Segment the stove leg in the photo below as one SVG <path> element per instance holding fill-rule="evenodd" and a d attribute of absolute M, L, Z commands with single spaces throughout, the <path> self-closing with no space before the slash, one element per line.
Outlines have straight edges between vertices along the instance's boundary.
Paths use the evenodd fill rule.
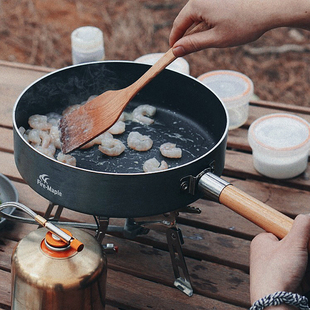
<path fill-rule="evenodd" d="M 168 245 L 173 268 L 175 277 L 174 285 L 180 290 L 184 293 L 189 296 L 193 296 L 193 290 L 185 260 L 183 254 L 181 246 L 184 243 L 181 230 L 175 227 L 170 227 L 166 233 Z"/>
<path fill-rule="evenodd" d="M 55 206 L 57 208 L 56 211 L 56 212 L 52 219 L 56 221 L 60 221 L 59 220 L 64 207 L 59 205 L 55 205 L 54 203 L 50 202 L 48 207 L 46 211 L 45 210 L 44 218 L 49 219 L 50 219 L 52 212 Z"/>
<path fill-rule="evenodd" d="M 98 242 L 101 244 L 106 233 L 108 228 L 109 222 L 109 218 L 98 216 L 100 217 L 97 217 L 98 228 L 96 232 L 96 236 L 95 236 Z"/>

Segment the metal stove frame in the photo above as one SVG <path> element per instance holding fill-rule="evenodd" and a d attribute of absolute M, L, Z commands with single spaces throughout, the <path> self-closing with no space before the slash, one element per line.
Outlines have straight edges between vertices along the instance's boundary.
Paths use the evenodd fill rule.
<path fill-rule="evenodd" d="M 106 234 L 115 232 L 122 233 L 125 238 L 129 239 L 133 239 L 140 235 L 146 235 L 151 229 L 157 232 L 161 232 L 166 234 L 167 243 L 169 251 L 175 279 L 174 282 L 174 286 L 188 296 L 193 296 L 193 290 L 189 274 L 182 250 L 182 245 L 184 242 L 181 229 L 177 227 L 176 219 L 180 212 L 193 213 L 201 213 L 201 209 L 188 206 L 179 210 L 160 215 L 140 218 L 127 218 L 123 227 L 109 224 L 110 219 L 102 216 L 94 216 L 96 223 L 97 224 L 69 222 L 61 222 L 60 217 L 64 207 L 50 203 L 44 215 L 45 218 L 53 222 L 59 223 L 63 225 L 69 225 L 75 227 L 94 230 L 96 231 L 95 237 L 101 245 Z M 107 245 L 102 245 L 106 253 L 113 253 L 117 252 L 116 247 L 112 244 L 105 244 Z M 52 216 L 53 210 L 56 208 L 54 216 Z"/>
<path fill-rule="evenodd" d="M 68 226 L 95 231 L 95 238 L 101 245 L 107 233 L 122 233 L 125 238 L 133 240 L 140 235 L 146 235 L 151 229 L 160 233 L 165 233 L 175 278 L 173 285 L 188 296 L 193 296 L 193 289 L 182 249 L 182 245 L 184 242 L 181 229 L 177 227 L 177 222 L 176 220 L 180 212 L 191 213 L 202 213 L 199 208 L 188 206 L 178 210 L 159 215 L 147 217 L 135 218 L 126 218 L 124 226 L 109 225 L 110 218 L 99 216 L 93 216 L 95 220 L 96 224 L 79 222 L 65 222 L 60 220 L 61 214 L 65 207 L 50 202 L 43 216 L 46 219 L 54 224 L 60 224 L 63 226 Z M 39 224 L 32 218 L 28 218 L 12 214 L 1 213 L 2 216 L 10 220 L 31 224 Z M 112 244 L 105 244 L 107 245 L 102 245 L 104 250 L 107 253 L 117 253 L 117 247 Z M 56 210 L 52 216 L 54 208 Z"/>

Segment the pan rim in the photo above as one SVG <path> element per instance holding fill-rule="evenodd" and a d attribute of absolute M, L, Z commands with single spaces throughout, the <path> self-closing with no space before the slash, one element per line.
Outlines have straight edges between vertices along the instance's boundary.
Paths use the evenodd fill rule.
<path fill-rule="evenodd" d="M 124 63 L 128 63 L 133 64 L 138 66 L 142 66 L 151 67 L 151 65 L 144 64 L 140 63 L 135 63 L 134 61 L 124 60 L 104 60 L 102 61 L 92 62 L 88 62 L 80 64 L 72 65 L 63 68 L 57 69 L 44 75 L 38 79 L 33 82 L 24 89 L 18 97 L 14 104 L 12 116 L 13 122 L 13 129 L 18 135 L 21 140 L 36 153 L 41 156 L 43 156 L 47 159 L 71 169 L 91 173 L 95 173 L 99 175 L 127 176 L 152 175 L 160 173 L 167 173 L 170 171 L 175 171 L 176 169 L 180 169 L 201 160 L 212 152 L 226 139 L 228 132 L 229 128 L 228 113 L 227 109 L 221 99 L 209 88 L 196 78 L 190 75 L 183 73 L 170 69 L 165 69 L 173 72 L 176 74 L 182 75 L 192 80 L 206 88 L 217 98 L 222 107 L 226 117 L 226 122 L 225 129 L 221 137 L 213 147 L 209 149 L 206 153 L 192 160 L 180 165 L 173 167 L 169 168 L 165 170 L 149 172 L 131 172 L 127 173 L 121 172 L 108 172 L 88 169 L 69 165 L 65 163 L 60 162 L 56 159 L 48 156 L 40 152 L 27 142 L 22 135 L 19 130 L 17 126 L 15 117 L 18 104 L 23 95 L 34 85 L 44 79 L 50 76 L 62 71 L 69 70 L 70 68 L 94 64 Z"/>

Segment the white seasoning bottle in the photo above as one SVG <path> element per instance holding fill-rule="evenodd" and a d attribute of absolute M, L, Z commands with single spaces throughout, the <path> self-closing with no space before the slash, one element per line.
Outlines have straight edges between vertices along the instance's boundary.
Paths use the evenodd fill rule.
<path fill-rule="evenodd" d="M 86 62 L 97 61 L 103 60 L 105 56 L 104 44 L 103 33 L 99 28 L 91 26 L 86 26 L 75 29 L 71 35 L 72 59 L 72 63 L 77 64 Z"/>

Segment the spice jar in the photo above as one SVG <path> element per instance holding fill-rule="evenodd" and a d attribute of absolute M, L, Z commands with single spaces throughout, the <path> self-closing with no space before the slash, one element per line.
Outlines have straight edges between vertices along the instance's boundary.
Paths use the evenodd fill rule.
<path fill-rule="evenodd" d="M 97 61 L 103 60 L 105 56 L 104 43 L 103 35 L 102 31 L 98 28 L 91 26 L 84 26 L 86 27 L 81 27 L 74 30 L 71 35 L 72 57 L 72 63 L 77 64 L 86 62 Z"/>

